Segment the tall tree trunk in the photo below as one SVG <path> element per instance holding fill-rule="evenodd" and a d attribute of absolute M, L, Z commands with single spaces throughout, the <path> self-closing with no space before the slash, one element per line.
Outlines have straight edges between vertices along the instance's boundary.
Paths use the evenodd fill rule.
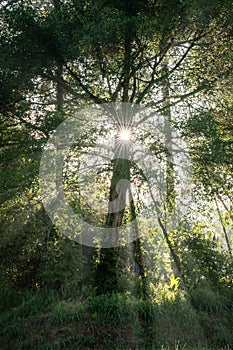
<path fill-rule="evenodd" d="M 57 86 L 56 87 L 56 107 L 58 112 L 63 112 L 64 98 L 64 93 L 62 85 L 63 69 L 63 65 L 60 63 L 59 63 L 57 68 L 56 75 Z"/>
<path fill-rule="evenodd" d="M 121 252 L 122 248 L 117 244 L 116 247 L 104 248 L 100 249 L 99 263 L 97 264 L 96 277 L 96 288 L 98 294 L 114 292 L 118 290 L 118 282 L 121 266 Z M 110 187 L 109 200 L 110 203 L 114 201 L 117 203 L 119 194 L 116 188 L 118 182 L 123 179 L 130 181 L 130 164 L 128 160 L 120 157 L 117 153 L 119 150 L 116 143 L 115 145 L 115 157 L 113 161 L 113 169 Z M 131 41 L 128 32 L 125 35 L 125 50 L 124 57 L 123 76 L 124 76 L 122 85 L 123 89 L 122 102 L 128 102 L 129 98 L 130 67 L 131 65 Z M 114 240 L 118 241 L 118 232 L 119 228 L 122 224 L 125 210 L 124 206 L 119 211 L 109 212 L 106 219 L 106 226 L 108 227 L 115 228 L 115 235 Z M 126 193 L 122 193 L 121 204 L 126 203 Z M 119 129 L 123 125 L 118 125 Z M 127 114 L 130 111 L 126 110 Z"/>
<path fill-rule="evenodd" d="M 64 93 L 62 85 L 63 71 L 63 65 L 60 60 L 57 66 L 56 73 L 56 108 L 58 112 L 62 112 L 63 111 L 64 99 Z M 55 12 L 57 12 L 58 17 L 59 16 L 60 8 L 61 8 L 61 4 L 60 0 L 53 0 L 53 4 Z"/>
<path fill-rule="evenodd" d="M 106 293 L 110 293 L 114 292 L 118 290 L 118 281 L 120 276 L 121 264 L 121 252 L 122 248 L 118 244 L 118 233 L 119 229 L 122 224 L 125 210 L 126 200 L 126 193 L 119 193 L 116 188 L 116 187 L 120 180 L 124 179 L 130 181 L 130 164 L 129 160 L 121 158 L 115 158 L 113 162 L 113 171 L 110 188 L 109 201 L 111 203 L 116 202 L 115 208 L 117 209 L 117 201 L 119 204 L 120 210 L 113 212 L 109 212 L 106 219 L 106 226 L 111 228 L 115 228 L 114 232 L 115 236 L 114 239 L 116 242 L 116 247 L 105 248 L 101 248 L 100 253 L 99 262 L 97 266 L 96 277 L 96 285 L 98 294 Z M 123 209 L 121 208 L 123 203 Z"/>
<path fill-rule="evenodd" d="M 106 292 L 115 292 L 118 288 L 118 281 L 120 277 L 120 271 L 123 266 L 122 261 L 122 252 L 123 248 L 117 245 L 115 248 L 102 248 L 100 252 L 99 264 L 97 266 L 96 282 L 97 288 L 97 292 L 101 293 Z M 124 179 L 130 182 L 130 162 L 126 157 L 121 158 L 120 154 L 113 160 L 113 172 L 110 187 L 110 192 L 109 197 L 110 203 L 117 200 L 120 204 L 121 208 L 119 211 L 109 212 L 107 216 L 106 223 L 107 227 L 115 228 L 115 240 L 118 241 L 118 232 L 119 228 L 122 224 L 125 210 L 126 200 L 126 193 L 122 193 L 120 201 L 118 197 L 119 193 L 117 192 L 116 187 L 119 181 Z M 122 94 L 122 103 L 129 103 L 130 81 L 130 72 L 132 65 L 131 47 L 132 43 L 132 34 L 131 29 L 125 33 L 125 46 L 123 71 Z M 133 243 L 133 254 L 134 260 L 139 270 L 140 281 L 139 286 L 139 295 L 145 297 L 146 293 L 146 284 L 145 271 L 142 256 L 141 242 L 138 237 Z M 127 120 L 130 120 L 129 116 L 130 114 L 130 105 L 124 109 L 124 118 L 123 125 L 119 125 L 119 128 L 123 126 L 127 127 Z M 131 195 L 130 206 L 131 216 L 132 220 L 136 219 L 136 213 L 133 198 Z M 118 152 L 117 145 L 116 147 L 116 152 Z M 123 152 L 127 152 L 126 148 Z"/>
<path fill-rule="evenodd" d="M 175 275 L 181 276 L 181 262 L 176 250 L 176 243 L 170 238 L 169 229 L 170 231 L 169 224 L 173 219 L 175 212 L 175 183 L 174 162 L 172 146 L 172 132 L 171 123 L 172 121 L 170 105 L 170 91 L 168 73 L 168 67 L 166 61 L 163 64 L 163 73 L 165 77 L 163 82 L 162 89 L 163 96 L 164 102 L 164 116 L 165 122 L 164 129 L 165 137 L 166 159 L 166 188 L 165 211 L 165 217 L 164 221 L 159 218 L 159 223 L 161 228 L 167 244 L 169 248 L 172 261 L 172 268 Z"/>
<path fill-rule="evenodd" d="M 227 230 L 224 223 L 224 220 L 221 213 L 218 203 L 216 196 L 215 198 L 215 202 L 217 211 L 219 218 L 221 224 L 225 239 L 229 254 L 230 254 L 230 255 L 232 259 L 232 249 L 229 237 L 228 236 Z"/>
<path fill-rule="evenodd" d="M 166 209 L 167 215 L 172 215 L 174 211 L 175 207 L 175 188 L 174 181 L 175 183 L 174 170 L 174 161 L 172 151 L 172 137 L 171 120 L 172 122 L 171 114 L 171 110 L 169 106 L 170 104 L 170 92 L 169 81 L 168 77 L 163 80 L 162 90 L 164 102 L 164 118 L 165 122 L 164 129 L 165 138 L 166 158 Z M 166 63 L 164 61 L 163 68 L 163 74 L 166 75 L 168 74 L 168 68 Z"/>
<path fill-rule="evenodd" d="M 133 255 L 134 261 L 139 271 L 139 276 L 137 276 L 138 280 L 137 281 L 137 293 L 140 298 L 145 299 L 148 297 L 148 287 L 145 268 L 143 260 L 142 247 L 141 239 L 140 239 L 139 235 L 139 231 L 136 219 L 136 210 L 135 206 L 132 195 L 131 197 L 132 199 L 130 204 L 131 214 L 131 219 L 134 220 L 134 229 L 136 232 L 135 236 L 137 237 L 133 242 Z"/>

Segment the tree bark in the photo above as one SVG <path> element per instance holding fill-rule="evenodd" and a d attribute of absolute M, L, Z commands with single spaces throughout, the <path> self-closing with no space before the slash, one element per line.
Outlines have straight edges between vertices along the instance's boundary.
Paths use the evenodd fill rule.
<path fill-rule="evenodd" d="M 175 242 L 173 243 L 169 236 L 169 229 L 168 225 L 171 220 L 172 222 L 175 209 L 175 182 L 174 165 L 174 161 L 172 147 L 172 134 L 171 123 L 172 121 L 170 105 L 170 92 L 168 74 L 168 67 L 165 61 L 163 64 L 163 73 L 165 77 L 163 82 L 162 89 L 165 109 L 164 110 L 165 125 L 164 126 L 165 139 L 166 159 L 166 188 L 165 211 L 165 218 L 163 223 L 159 216 L 159 224 L 161 228 L 170 252 L 171 257 L 174 264 L 172 267 L 175 275 L 181 276 L 181 262 L 176 250 Z"/>
<path fill-rule="evenodd" d="M 99 264 L 98 262 L 96 273 L 96 282 L 97 294 L 110 293 L 118 291 L 118 280 L 120 276 L 120 271 L 123 267 L 121 263 L 121 252 L 122 248 L 118 245 L 115 247 L 105 248 L 101 248 L 100 251 Z M 119 181 L 123 179 L 130 181 L 130 164 L 129 160 L 120 158 L 116 158 L 113 162 L 113 172 L 110 186 L 109 203 L 117 202 L 119 198 L 119 193 L 116 188 Z M 108 212 L 106 220 L 106 226 L 111 228 L 115 228 L 115 240 L 117 245 L 118 239 L 118 230 L 122 224 L 125 210 L 125 206 L 124 204 L 124 208 L 118 211 L 114 212 Z M 119 201 L 121 205 L 126 203 L 126 193 L 121 193 L 121 197 Z"/>
<path fill-rule="evenodd" d="M 58 113 L 63 111 L 64 99 L 64 94 L 62 82 L 63 72 L 63 66 L 60 62 L 59 64 L 56 73 L 56 79 L 57 83 L 56 90 L 56 105 Z"/>
<path fill-rule="evenodd" d="M 97 266 L 96 283 L 97 289 L 97 293 L 114 292 L 118 290 L 118 282 L 123 265 L 121 251 L 122 253 L 123 248 L 117 245 L 116 247 L 108 248 L 102 248 L 100 251 L 99 263 Z M 118 241 L 118 231 L 120 226 L 122 226 L 125 211 L 126 201 L 126 193 L 121 194 L 121 199 L 118 198 L 119 194 L 116 189 L 116 187 L 119 181 L 124 179 L 130 182 L 130 161 L 125 157 L 121 158 L 120 154 L 113 160 L 113 172 L 111 180 L 109 199 L 110 203 L 118 200 L 120 204 L 121 208 L 119 211 L 109 212 L 106 219 L 106 226 L 108 227 L 115 228 L 116 242 Z M 133 34 L 131 28 L 125 31 L 124 50 L 123 72 L 122 91 L 122 103 L 128 103 L 130 99 L 130 76 L 132 65 L 132 40 Z M 140 297 L 146 297 L 146 276 L 142 256 L 141 242 L 137 231 L 137 239 L 133 243 L 133 255 L 134 261 L 138 267 L 139 271 L 139 277 L 140 281 L 139 286 L 138 293 Z M 132 221 L 136 219 L 136 213 L 133 198 L 131 195 L 129 208 Z M 124 111 L 125 119 L 122 125 L 118 125 L 118 127 L 127 127 L 127 120 L 129 120 L 130 107 L 126 107 Z M 126 11 L 131 11 L 131 9 L 126 6 Z M 127 149 L 125 149 L 123 153 L 127 153 Z M 116 144 L 116 154 L 118 151 Z M 123 147 L 127 147 L 126 143 Z M 138 231 L 137 226 L 136 229 Z"/>

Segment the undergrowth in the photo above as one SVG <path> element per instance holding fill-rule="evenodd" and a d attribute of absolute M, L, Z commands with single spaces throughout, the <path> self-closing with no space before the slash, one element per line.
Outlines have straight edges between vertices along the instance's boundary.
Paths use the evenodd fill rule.
<path fill-rule="evenodd" d="M 233 320 L 232 312 L 233 306 L 229 299 L 215 292 L 205 289 L 196 289 L 188 296 L 178 293 L 172 299 L 164 297 L 159 300 L 139 300 L 129 294 L 118 294 L 83 297 L 82 294 L 75 298 L 60 296 L 56 291 L 19 291 L 3 288 L 0 292 L 0 349 L 5 350 L 39 349 L 43 350 L 50 349 L 114 350 L 179 350 L 183 349 L 192 350 L 197 349 L 201 350 L 214 349 L 231 350 L 233 346 L 232 324 Z"/>

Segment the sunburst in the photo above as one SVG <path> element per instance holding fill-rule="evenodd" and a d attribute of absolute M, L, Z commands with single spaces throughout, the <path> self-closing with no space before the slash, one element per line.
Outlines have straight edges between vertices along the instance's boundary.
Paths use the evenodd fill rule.
<path fill-rule="evenodd" d="M 119 140 L 127 142 L 130 141 L 132 136 L 131 131 L 129 128 L 121 128 L 121 130 L 119 132 Z"/>

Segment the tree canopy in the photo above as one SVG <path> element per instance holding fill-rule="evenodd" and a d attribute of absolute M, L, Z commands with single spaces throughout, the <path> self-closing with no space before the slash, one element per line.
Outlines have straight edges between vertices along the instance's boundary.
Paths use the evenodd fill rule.
<path fill-rule="evenodd" d="M 232 227 L 233 209 L 232 205 L 233 173 L 232 84 L 233 40 L 232 33 L 233 13 L 232 0 L 194 0 L 140 0 L 134 1 L 88 0 L 5 0 L 0 3 L 0 171 L 1 199 L 0 218 L 2 223 L 0 231 L 1 282 L 9 287 L 55 289 L 66 295 L 85 286 L 97 294 L 126 291 L 145 300 L 167 290 L 175 294 L 185 290 L 191 293 L 206 284 L 211 289 L 227 298 L 232 295 Z M 41 160 L 52 137 L 58 137 L 55 130 L 76 117 L 76 127 L 69 132 L 79 132 L 79 138 L 74 141 L 64 160 L 62 184 L 67 198 L 76 214 L 88 223 L 117 231 L 129 223 L 138 234 L 133 240 L 116 247 L 86 246 L 68 239 L 50 219 L 43 205 L 39 176 Z M 116 156 L 118 143 L 127 151 L 137 145 L 145 151 L 144 161 L 148 163 L 148 172 L 126 157 Z M 106 200 L 110 207 L 121 195 L 123 206 L 116 211 L 100 211 L 100 203 Z M 154 186 L 162 180 L 156 197 L 151 194 L 149 175 Z M 119 192 L 119 184 L 124 179 L 130 194 Z M 113 140 L 113 148 L 108 152 L 108 140 Z M 88 112 L 93 108 L 98 111 L 94 116 Z M 120 136 L 119 128 L 130 135 Z M 55 143 L 55 152 L 59 155 L 59 145 Z M 64 135 L 64 142 L 69 142 L 69 135 Z"/>

